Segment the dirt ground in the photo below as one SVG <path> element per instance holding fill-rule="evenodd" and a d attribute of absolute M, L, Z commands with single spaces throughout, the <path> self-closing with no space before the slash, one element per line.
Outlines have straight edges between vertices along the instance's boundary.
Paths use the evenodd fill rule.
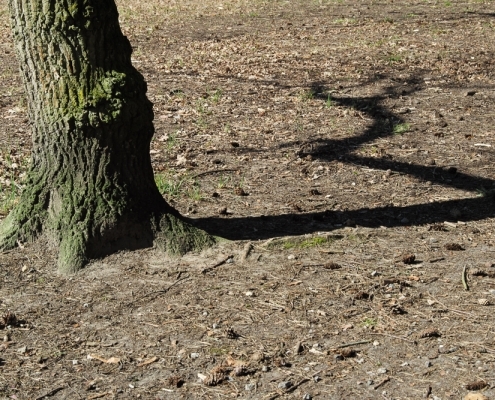
<path fill-rule="evenodd" d="M 495 399 L 495 67 L 495 1 L 345 0 L 295 1 L 189 0 L 119 0 L 121 23 L 134 48 L 134 63 L 149 82 L 149 97 L 154 102 L 156 134 L 151 151 L 158 186 L 170 203 L 204 229 L 229 240 L 202 253 L 171 260 L 153 249 L 118 253 L 92 263 L 79 274 L 69 277 L 57 275 L 54 251 L 41 241 L 0 255 L 0 395 L 2 399 L 353 399 L 460 399 L 473 392 L 471 399 Z M 18 199 L 29 162 L 30 138 L 26 107 L 9 30 L 6 0 L 0 0 L 0 214 L 4 216 Z"/>

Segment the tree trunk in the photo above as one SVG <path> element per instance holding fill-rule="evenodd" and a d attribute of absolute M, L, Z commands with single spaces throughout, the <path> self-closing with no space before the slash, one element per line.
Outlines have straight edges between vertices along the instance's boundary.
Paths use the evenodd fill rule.
<path fill-rule="evenodd" d="M 72 272 L 82 268 L 89 258 L 99 257 L 122 248 L 136 248 L 155 244 L 170 253 L 184 253 L 213 243 L 213 237 L 187 224 L 174 209 L 167 204 L 156 187 L 150 160 L 149 147 L 154 132 L 152 104 L 146 97 L 146 84 L 142 76 L 131 64 L 131 45 L 119 28 L 117 9 L 114 0 L 9 0 L 15 43 L 28 101 L 28 110 L 33 132 L 32 164 L 20 202 L 0 226 L 0 248 L 8 250 L 20 242 L 31 242 L 43 232 L 60 248 L 58 263 L 61 271 Z"/>

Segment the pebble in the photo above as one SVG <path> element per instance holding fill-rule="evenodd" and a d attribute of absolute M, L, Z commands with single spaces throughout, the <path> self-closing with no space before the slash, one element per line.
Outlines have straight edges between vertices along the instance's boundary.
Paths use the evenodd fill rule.
<path fill-rule="evenodd" d="M 377 276 L 379 273 L 377 271 L 373 271 L 371 274 L 372 277 Z"/>
<path fill-rule="evenodd" d="M 430 361 L 426 361 L 425 364 L 426 367 L 428 368 L 432 366 L 432 363 Z"/>
<path fill-rule="evenodd" d="M 310 394 L 306 393 L 305 395 L 304 393 L 303 400 L 312 400 L 312 396 Z"/>
<path fill-rule="evenodd" d="M 372 380 L 368 380 L 367 383 L 368 386 L 370 386 L 374 384 L 374 381 Z"/>
<path fill-rule="evenodd" d="M 200 357 L 200 354 L 198 353 L 191 353 L 190 356 L 191 359 L 196 359 Z"/>
<path fill-rule="evenodd" d="M 290 388 L 292 386 L 292 382 L 288 381 L 283 381 L 278 384 L 278 388 L 283 389 L 285 390 Z"/>
<path fill-rule="evenodd" d="M 254 297 L 254 292 L 252 291 L 248 291 L 244 294 L 249 297 Z"/>
<path fill-rule="evenodd" d="M 212 326 L 213 329 L 218 329 L 219 327 L 220 326 L 216 323 L 215 322 Z"/>
<path fill-rule="evenodd" d="M 379 368 L 377 371 L 378 374 L 385 374 L 387 373 L 387 369 L 385 368 Z"/>
<path fill-rule="evenodd" d="M 287 257 L 290 261 L 291 260 L 295 259 L 295 256 L 294 255 L 290 255 Z"/>
<path fill-rule="evenodd" d="M 408 362 L 404 362 L 400 365 L 403 367 L 409 366 L 409 363 Z"/>
<path fill-rule="evenodd" d="M 319 382 L 321 380 L 320 376 L 317 375 L 313 377 L 314 382 Z"/>
<path fill-rule="evenodd" d="M 268 366 L 264 365 L 263 367 L 262 365 L 262 372 L 268 372 Z"/>
<path fill-rule="evenodd" d="M 245 390 L 247 391 L 251 391 L 255 389 L 256 387 L 256 385 L 252 383 L 247 384 L 245 386 Z"/>

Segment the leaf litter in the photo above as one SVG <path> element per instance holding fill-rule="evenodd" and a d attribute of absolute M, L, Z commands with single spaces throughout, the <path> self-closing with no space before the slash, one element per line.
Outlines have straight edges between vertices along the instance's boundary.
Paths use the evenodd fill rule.
<path fill-rule="evenodd" d="M 171 260 L 150 249 L 118 253 L 96 262 L 70 280 L 56 275 L 54 249 L 42 241 L 0 255 L 1 290 L 0 394 L 7 398 L 161 398 L 166 399 L 237 398 L 423 398 L 494 398 L 494 297 L 493 180 L 494 38 L 493 20 L 484 2 L 364 1 L 265 2 L 237 0 L 196 2 L 119 0 L 122 28 L 134 47 L 133 61 L 148 81 L 150 99 L 154 102 L 156 134 L 150 153 L 157 181 L 168 201 L 203 228 L 231 240 L 201 254 Z M 5 11 L 0 14 L 0 118 L 3 122 L 0 134 L 0 215 L 5 215 L 17 201 L 29 163 L 30 138 L 25 105 Z"/>

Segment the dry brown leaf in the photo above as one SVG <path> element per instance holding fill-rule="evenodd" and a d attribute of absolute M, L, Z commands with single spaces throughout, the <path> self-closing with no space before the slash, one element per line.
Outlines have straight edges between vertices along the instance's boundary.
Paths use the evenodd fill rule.
<path fill-rule="evenodd" d="M 104 358 L 100 356 L 94 354 L 90 354 L 88 357 L 88 358 L 93 359 L 95 359 L 104 363 L 111 364 L 116 364 L 120 362 L 120 358 L 115 357 L 111 357 L 107 359 Z"/>
<path fill-rule="evenodd" d="M 434 328 L 431 328 L 424 330 L 418 334 L 419 338 L 425 338 L 436 337 L 440 337 L 441 335 L 441 334 L 438 329 Z"/>
<path fill-rule="evenodd" d="M 479 390 L 483 389 L 489 385 L 484 381 L 482 380 L 477 381 L 471 382 L 465 385 L 466 389 L 472 391 Z"/>

